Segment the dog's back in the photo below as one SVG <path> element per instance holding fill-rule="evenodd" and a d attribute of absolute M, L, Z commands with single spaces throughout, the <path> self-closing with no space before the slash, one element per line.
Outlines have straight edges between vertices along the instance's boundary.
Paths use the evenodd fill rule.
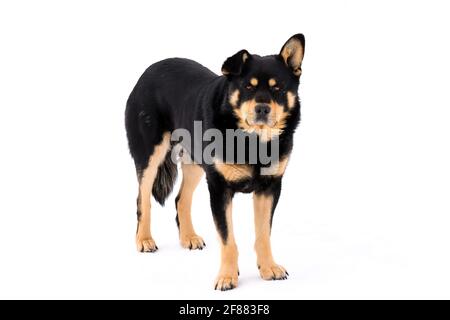
<path fill-rule="evenodd" d="M 156 63 L 150 66 L 143 74 L 138 81 L 129 98 L 127 108 L 130 108 L 131 112 L 136 111 L 139 113 L 141 111 L 148 112 L 155 109 L 162 114 L 169 112 L 180 112 L 182 108 L 192 107 L 199 92 L 206 85 L 219 77 L 202 65 L 192 60 L 179 58 L 170 58 Z"/>
<path fill-rule="evenodd" d="M 135 162 L 136 168 L 139 176 L 148 165 L 150 155 L 154 152 L 154 148 L 162 142 L 164 133 L 171 132 L 175 129 L 180 128 L 190 129 L 195 121 L 203 118 L 203 110 L 195 107 L 209 102 L 207 101 L 199 102 L 200 99 L 207 100 L 214 100 L 214 86 L 221 82 L 219 76 L 197 62 L 188 59 L 178 58 L 170 58 L 158 62 L 147 68 L 138 81 L 128 99 L 125 114 L 125 122 L 130 152 Z M 153 195 L 158 202 L 162 204 L 171 192 L 176 179 L 177 171 L 176 165 L 171 161 L 169 153 L 167 153 L 164 160 L 158 169 L 153 188 Z"/>

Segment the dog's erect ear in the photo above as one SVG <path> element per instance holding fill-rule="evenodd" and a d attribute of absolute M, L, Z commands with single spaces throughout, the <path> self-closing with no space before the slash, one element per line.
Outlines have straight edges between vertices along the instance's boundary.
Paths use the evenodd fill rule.
<path fill-rule="evenodd" d="M 302 71 L 301 70 L 301 66 L 304 54 L 305 42 L 305 38 L 303 34 L 296 34 L 289 39 L 284 45 L 281 50 L 279 55 L 296 76 L 300 76 Z"/>
<path fill-rule="evenodd" d="M 232 75 L 237 75 L 241 74 L 244 65 L 247 60 L 249 59 L 250 55 L 247 50 L 242 50 L 230 57 L 223 63 L 221 71 L 222 71 L 223 75 L 227 76 Z"/>

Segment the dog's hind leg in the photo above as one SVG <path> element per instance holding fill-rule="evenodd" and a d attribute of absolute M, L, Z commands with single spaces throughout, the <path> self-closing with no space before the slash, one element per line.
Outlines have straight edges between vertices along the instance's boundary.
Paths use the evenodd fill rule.
<path fill-rule="evenodd" d="M 205 244 L 202 238 L 195 233 L 193 226 L 191 216 L 191 208 L 193 193 L 204 173 L 203 169 L 199 165 L 182 163 L 183 180 L 182 181 L 180 190 L 175 200 L 175 202 L 177 213 L 176 219 L 179 230 L 180 242 L 182 247 L 190 249 L 203 249 Z"/>
<path fill-rule="evenodd" d="M 136 242 L 138 251 L 143 252 L 153 252 L 158 249 L 155 242 L 152 237 L 151 232 L 151 194 L 153 185 L 160 165 L 164 160 L 170 148 L 170 133 L 165 133 L 160 143 L 154 147 L 153 153 L 150 155 L 147 167 L 143 169 L 139 175 L 139 193 L 137 201 L 137 209 L 138 223 L 136 237 Z"/>

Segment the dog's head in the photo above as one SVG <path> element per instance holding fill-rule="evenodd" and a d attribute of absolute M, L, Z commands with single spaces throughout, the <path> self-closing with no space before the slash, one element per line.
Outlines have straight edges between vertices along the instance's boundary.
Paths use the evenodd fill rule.
<path fill-rule="evenodd" d="M 273 137 L 281 134 L 286 123 L 286 119 L 292 109 L 298 107 L 298 99 L 297 94 L 305 45 L 305 37 L 301 34 L 296 34 L 285 43 L 278 55 L 264 56 L 252 55 L 246 50 L 242 50 L 227 59 L 222 66 L 222 72 L 227 78 L 230 83 L 228 95 L 228 102 L 238 120 L 238 125 L 242 130 L 259 134 L 262 140 L 269 140 Z"/>

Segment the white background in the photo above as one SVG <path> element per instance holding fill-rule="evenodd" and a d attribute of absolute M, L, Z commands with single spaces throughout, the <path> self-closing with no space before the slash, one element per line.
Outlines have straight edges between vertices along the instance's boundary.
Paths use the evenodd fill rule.
<path fill-rule="evenodd" d="M 0 298 L 212 298 L 450 298 L 449 251 L 450 204 L 449 97 L 450 55 L 448 8 L 447 1 L 291 1 L 227 1 L 222 3 L 210 1 L 2 1 L 0 5 L 0 192 Z M 224 293 L 211 290 L 219 265 L 219 247 L 209 207 L 207 185 L 203 182 L 194 196 L 194 224 L 207 243 L 207 250 L 187 252 L 179 247 L 172 194 L 164 208 L 153 205 L 153 234 L 161 251 L 155 254 L 137 254 L 134 241 L 136 227 L 135 202 L 137 187 L 132 160 L 127 151 L 123 117 L 126 99 L 141 73 L 152 63 L 171 56 L 191 57 L 218 73 L 225 58 L 244 48 L 261 55 L 277 53 L 287 38 L 300 31 L 307 37 L 300 91 L 303 116 L 274 222 L 273 243 L 275 258 L 291 272 L 288 281 L 266 282 L 259 279 L 253 249 L 253 218 L 251 195 L 237 195 L 234 204 L 235 231 L 240 251 L 240 281 L 238 289 Z"/>

